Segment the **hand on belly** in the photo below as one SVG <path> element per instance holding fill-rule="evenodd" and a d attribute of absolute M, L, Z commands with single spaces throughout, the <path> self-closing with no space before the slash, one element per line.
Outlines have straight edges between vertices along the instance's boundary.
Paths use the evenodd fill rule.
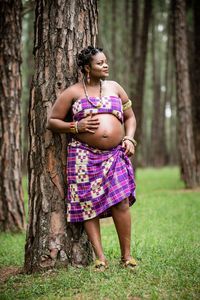
<path fill-rule="evenodd" d="M 98 127 L 96 122 L 96 128 L 92 130 L 93 134 L 91 131 L 84 132 L 77 134 L 77 138 L 81 141 L 93 147 L 95 147 L 99 149 L 108 149 L 112 148 L 116 146 L 120 143 L 122 139 L 124 134 L 124 130 L 123 126 L 119 120 L 113 115 L 109 114 L 97 114 L 99 115 L 92 116 L 85 118 L 87 120 L 98 119 L 99 123 Z"/>

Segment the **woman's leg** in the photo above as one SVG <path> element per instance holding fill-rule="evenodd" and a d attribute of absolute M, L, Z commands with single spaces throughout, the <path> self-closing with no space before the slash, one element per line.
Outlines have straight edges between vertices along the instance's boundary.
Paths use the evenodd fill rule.
<path fill-rule="evenodd" d="M 93 249 L 97 258 L 100 260 L 105 262 L 106 260 L 103 251 L 101 240 L 100 227 L 99 218 L 97 217 L 92 219 L 84 221 L 84 227 L 90 241 L 93 247 Z"/>
<path fill-rule="evenodd" d="M 118 235 L 121 251 L 121 255 L 123 260 L 129 260 L 131 257 L 131 248 L 130 250 L 131 244 L 131 218 L 129 206 L 129 201 L 130 200 L 126 199 L 111 207 L 113 220 L 114 220 L 115 225 Z"/>

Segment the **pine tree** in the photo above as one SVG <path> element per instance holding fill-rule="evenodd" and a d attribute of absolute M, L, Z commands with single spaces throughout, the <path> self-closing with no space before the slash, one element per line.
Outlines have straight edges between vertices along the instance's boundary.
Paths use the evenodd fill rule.
<path fill-rule="evenodd" d="M 46 129 L 48 115 L 53 104 L 59 94 L 67 87 L 77 81 L 78 77 L 75 58 L 77 53 L 80 49 L 92 44 L 95 45 L 97 30 L 97 0 L 76 0 L 72 1 L 58 0 L 51 2 L 47 1 L 37 0 L 36 4 L 34 53 L 35 57 L 35 72 L 31 92 L 29 129 L 30 133 L 29 164 L 28 163 L 29 175 L 29 223 L 25 251 L 25 271 L 32 272 L 61 265 L 66 265 L 70 264 L 79 265 L 87 265 L 91 257 L 92 251 L 83 228 L 83 224 L 66 224 L 65 209 L 65 193 L 67 184 L 65 178 L 66 156 L 66 137 L 63 135 L 55 134 Z"/>

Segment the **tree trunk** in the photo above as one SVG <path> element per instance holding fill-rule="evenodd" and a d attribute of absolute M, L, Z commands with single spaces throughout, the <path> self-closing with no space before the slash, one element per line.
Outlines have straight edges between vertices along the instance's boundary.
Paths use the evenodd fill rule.
<path fill-rule="evenodd" d="M 193 100 L 193 105 L 192 103 L 193 111 L 193 117 L 194 139 L 195 149 L 196 159 L 196 166 L 197 182 L 199 186 L 200 184 L 200 56 L 199 52 L 200 46 L 200 1 L 196 0 L 194 2 L 194 65 L 194 79 Z"/>
<path fill-rule="evenodd" d="M 172 86 L 170 86 L 170 71 L 172 67 L 171 56 L 171 43 L 171 24 L 170 20 L 172 15 L 168 15 L 166 26 L 167 30 L 166 32 L 167 34 L 167 41 L 165 55 L 165 64 L 164 77 L 164 81 L 165 91 L 163 95 L 163 102 L 161 106 L 160 121 L 159 139 L 159 143 L 158 147 L 159 151 L 158 155 L 159 159 L 158 166 L 163 166 L 169 163 L 169 156 L 167 152 L 167 140 L 166 127 L 166 123 L 167 119 L 165 113 L 167 105 L 168 104 L 169 106 L 171 101 L 170 98 L 170 90 L 172 90 Z M 171 115 L 170 119 L 170 123 L 171 123 L 172 117 Z M 174 143 L 174 141 L 171 135 L 171 139 Z M 172 109 L 171 105 L 169 107 Z"/>
<path fill-rule="evenodd" d="M 150 146 L 151 156 L 151 165 L 156 167 L 159 166 L 160 159 L 159 155 L 160 139 L 161 111 L 161 92 L 160 71 L 160 48 L 159 50 L 157 46 L 157 52 L 155 48 L 156 44 L 155 27 L 155 15 L 154 17 L 155 11 L 152 15 L 152 44 L 151 42 L 152 50 L 152 66 L 153 88 L 153 111 L 152 116 L 151 137 L 151 142 Z"/>
<path fill-rule="evenodd" d="M 130 58 L 131 56 L 130 65 L 130 73 L 131 77 L 130 82 L 130 96 L 132 100 L 134 106 L 134 99 L 136 92 L 136 81 L 138 74 L 139 70 L 140 52 L 140 41 L 141 43 L 140 29 L 141 17 L 139 11 L 140 7 L 139 6 L 138 0 L 133 0 L 132 2 L 131 13 L 131 17 L 132 21 L 131 26 L 131 53 Z"/>
<path fill-rule="evenodd" d="M 32 51 L 33 49 L 34 34 L 33 30 L 34 18 L 34 9 L 31 5 L 27 14 L 23 18 L 23 23 L 22 23 L 24 28 L 23 33 L 23 52 L 22 57 L 23 55 L 22 70 L 22 120 L 23 124 L 22 129 L 22 147 L 23 145 L 22 169 L 24 174 L 27 174 L 27 167 L 28 145 L 28 117 L 29 103 L 30 91 L 31 83 L 34 71 L 34 59 Z M 26 11 L 28 8 L 26 6 Z"/>
<path fill-rule="evenodd" d="M 117 59 L 116 54 L 116 46 L 117 48 L 116 39 L 116 10 L 117 2 L 116 0 L 112 0 L 112 72 L 113 78 L 116 78 L 116 66 L 117 68 L 116 63 Z"/>
<path fill-rule="evenodd" d="M 169 34 L 168 38 L 169 48 L 169 62 L 168 66 L 169 72 L 168 70 L 169 76 L 168 75 L 167 93 L 167 97 L 169 105 L 171 109 L 171 115 L 170 122 L 166 122 L 168 126 L 166 130 L 167 134 L 168 154 L 169 158 L 168 158 L 170 166 L 171 165 L 177 165 L 180 163 L 179 156 L 178 144 L 177 127 L 177 115 L 176 94 L 176 89 L 175 66 L 175 52 L 173 39 L 174 35 L 174 20 L 173 16 L 172 9 L 170 9 L 172 6 L 171 2 L 169 5 L 169 29 L 168 27 Z"/>
<path fill-rule="evenodd" d="M 1 76 L 0 95 L 0 230 L 5 231 L 16 231 L 24 229 L 25 222 L 23 196 L 22 189 L 21 158 L 21 144 L 20 111 L 21 83 L 21 75 L 20 71 L 21 59 L 21 12 L 22 6 L 20 0 L 13 1 L 0 1 L 0 8 L 1 13 L 0 24 L 0 37 L 1 41 L 0 48 L 0 72 Z"/>
<path fill-rule="evenodd" d="M 187 47 L 186 24 L 185 1 L 181 0 L 176 0 L 171 2 L 174 6 L 172 9 L 174 21 L 174 37 L 175 51 L 176 73 L 177 102 L 178 126 L 178 143 L 180 155 L 181 164 L 183 169 L 183 178 L 186 186 L 191 188 L 197 186 L 196 175 L 196 164 L 194 144 L 192 125 L 191 102 L 191 97 L 189 81 Z"/>
<path fill-rule="evenodd" d="M 138 72 L 134 72 L 135 76 L 137 76 L 136 78 L 135 97 L 133 97 L 134 102 L 133 103 L 134 111 L 136 116 L 137 124 L 137 128 L 135 137 L 138 142 L 139 146 L 141 142 L 142 133 L 143 111 L 143 97 L 144 93 L 145 73 L 146 57 L 147 51 L 148 33 L 151 14 L 152 7 L 152 3 L 151 0 L 145 0 L 144 2 L 144 6 L 143 21 L 141 34 L 140 51 L 139 61 Z M 139 160 L 138 159 L 138 153 L 141 151 L 137 149 L 136 158 L 136 165 L 140 164 Z"/>
<path fill-rule="evenodd" d="M 29 132 L 30 130 L 30 139 L 29 162 L 28 166 L 29 172 L 29 223 L 25 251 L 25 270 L 30 273 L 36 271 L 59 266 L 65 266 L 69 264 L 78 265 L 87 265 L 91 259 L 92 255 L 92 251 L 82 224 L 67 224 L 65 214 L 65 202 L 64 198 L 66 190 L 65 170 L 66 162 L 66 135 L 54 134 L 50 131 L 46 129 L 47 117 L 54 102 L 63 89 L 76 82 L 78 78 L 77 69 L 75 65 L 75 58 L 80 49 L 91 44 L 95 45 L 97 30 L 97 0 L 52 1 L 54 2 L 38 0 L 36 3 L 35 36 L 34 48 L 35 62 L 35 72 L 32 85 L 31 94 Z"/>
<path fill-rule="evenodd" d="M 121 58 L 121 64 L 124 64 L 125 66 L 125 73 L 124 71 L 122 75 L 124 78 L 125 85 L 124 83 L 124 85 L 127 92 L 129 95 L 130 89 L 129 91 L 130 83 L 130 49 L 131 45 L 130 41 L 130 37 L 131 31 L 130 33 L 131 25 L 130 27 L 131 21 L 131 17 L 129 13 L 131 6 L 130 8 L 130 4 L 129 0 L 125 0 L 124 3 L 124 12 L 123 16 L 125 25 L 123 29 L 122 35 L 123 54 Z M 124 58 L 125 57 L 128 59 L 124 60 Z"/>

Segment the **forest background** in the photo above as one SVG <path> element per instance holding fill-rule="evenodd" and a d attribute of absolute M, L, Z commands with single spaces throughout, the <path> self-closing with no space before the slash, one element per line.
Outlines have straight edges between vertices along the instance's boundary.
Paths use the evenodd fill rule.
<path fill-rule="evenodd" d="M 118 82 L 124 87 L 133 103 L 133 109 L 136 115 L 138 125 L 136 135 L 138 143 L 137 151 L 133 161 L 139 181 L 143 184 L 140 175 L 142 169 L 154 179 L 154 173 L 147 173 L 145 169 L 151 167 L 156 168 L 162 172 L 161 167 L 170 167 L 172 178 L 176 178 L 178 189 L 188 188 L 189 195 L 185 203 L 193 203 L 193 210 L 185 214 L 185 220 L 189 217 L 194 221 L 190 225 L 191 235 L 187 232 L 190 243 L 188 253 L 191 253 L 191 244 L 197 249 L 198 244 L 195 238 L 195 227 L 197 223 L 195 212 L 198 206 L 197 199 L 199 194 L 200 176 L 200 139 L 199 135 L 200 129 L 199 107 L 200 95 L 200 59 L 199 55 L 200 43 L 200 2 L 196 0 L 131 1 L 127 0 L 119 1 L 115 0 L 83 1 L 71 1 L 82 6 L 90 18 L 93 13 L 95 17 L 94 23 L 89 24 L 86 32 L 91 30 L 91 36 L 96 36 L 97 18 L 96 3 L 98 7 L 98 32 L 96 45 L 103 48 L 108 58 L 110 69 L 110 79 Z M 24 1 L 22 13 L 22 63 L 21 67 L 22 81 L 21 114 L 21 123 L 19 127 L 14 127 L 16 137 L 21 126 L 22 156 L 22 166 L 25 184 L 28 171 L 30 178 L 37 177 L 37 170 L 32 173 L 30 164 L 34 165 L 31 141 L 36 141 L 35 137 L 34 126 L 43 134 L 46 115 L 43 115 L 43 110 L 39 111 L 40 104 L 34 109 L 33 85 L 40 71 L 37 64 L 37 52 L 39 47 L 34 32 L 34 28 L 40 32 L 41 27 L 34 22 L 43 12 L 39 10 L 42 1 Z M 48 264 L 52 254 L 44 256 L 42 252 L 48 248 L 46 243 L 51 233 L 46 229 L 50 227 L 45 215 L 53 215 L 45 201 L 42 188 L 31 185 L 35 181 L 30 179 L 29 186 L 29 229 L 27 236 L 25 254 L 25 270 L 29 273 L 37 271 L 39 264 L 35 263 L 41 256 L 44 262 L 42 267 L 52 267 Z M 5 176 L 5 161 L 9 161 L 14 164 L 12 156 L 6 160 L 3 154 L 3 142 L 1 142 L 1 212 L 0 219 L 2 232 L 23 230 L 25 223 L 22 201 L 17 203 L 16 198 L 22 198 L 22 192 L 16 188 L 16 174 L 13 175 L 15 181 L 13 185 L 20 195 L 14 198 L 15 203 L 6 201 L 5 190 L 11 190 L 10 186 L 4 188 L 4 178 L 7 183 L 12 176 Z M 73 252 L 71 264 L 78 265 L 82 257 L 84 262 L 89 258 L 84 256 L 84 251 L 91 251 L 85 241 L 85 237 L 80 228 L 67 227 L 67 232 L 76 237 L 76 241 L 72 243 L 67 251 Z M 197 276 L 195 266 L 199 254 L 196 249 L 190 265 L 194 276 L 190 278 L 191 286 L 184 295 L 196 297 L 198 292 Z M 6 121 L 6 109 L 10 108 L 6 101 L 3 89 L 1 89 L 1 140 L 5 137 L 3 125 Z M 74 245 L 78 242 L 85 250 L 77 248 L 74 252 Z M 148 293 L 157 296 L 160 292 L 154 290 Z M 65 83 L 61 88 L 66 87 L 71 81 L 71 77 Z M 55 101 L 55 95 L 49 95 L 51 102 Z M 158 209 L 150 200 L 151 209 Z M 62 256 L 52 258 L 62 262 Z M 161 182 L 165 175 L 160 176 L 156 180 Z M 35 160 L 36 168 L 40 169 L 39 162 Z M 41 119 L 34 123 L 39 114 Z M 72 270 L 72 277 L 78 275 Z M 27 170 L 27 160 L 29 160 L 29 170 Z M 159 191 L 158 183 L 153 182 Z M 41 204 L 44 211 L 40 212 Z M 179 168 L 179 174 L 174 167 Z M 147 194 L 153 192 L 150 188 Z M 141 296 L 141 290 L 136 293 Z M 182 276 L 178 284 L 181 285 Z M 114 252 L 110 247 L 108 251 Z M 13 110 L 16 116 L 19 114 Z M 164 203 L 168 201 L 166 196 Z M 147 178 L 143 175 L 146 183 Z M 26 206 L 27 202 L 25 187 Z M 49 83 L 53 82 L 51 77 Z M 42 240 L 45 245 L 41 245 Z M 189 278 L 189 273 L 185 273 Z"/>

